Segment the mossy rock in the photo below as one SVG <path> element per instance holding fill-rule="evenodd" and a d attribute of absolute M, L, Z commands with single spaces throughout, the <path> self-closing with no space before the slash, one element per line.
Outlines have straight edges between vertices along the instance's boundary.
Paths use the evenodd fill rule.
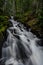
<path fill-rule="evenodd" d="M 0 32 L 4 32 L 8 27 L 12 25 L 8 20 L 9 20 L 9 17 L 7 16 L 0 16 Z"/>
<path fill-rule="evenodd" d="M 2 43 L 3 39 L 4 38 L 6 33 L 5 32 L 9 26 L 13 26 L 12 25 L 9 21 L 8 22 L 9 18 L 8 16 L 0 16 L 0 43 Z"/>
<path fill-rule="evenodd" d="M 35 19 L 28 21 L 26 24 L 31 27 L 32 31 L 34 31 L 38 37 L 42 37 L 43 39 L 43 22 L 38 20 L 36 17 Z"/>

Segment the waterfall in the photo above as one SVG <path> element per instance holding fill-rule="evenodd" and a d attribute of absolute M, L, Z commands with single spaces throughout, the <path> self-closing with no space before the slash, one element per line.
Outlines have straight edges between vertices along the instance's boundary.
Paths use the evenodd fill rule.
<path fill-rule="evenodd" d="M 26 27 L 22 24 L 16 21 L 15 22 L 12 16 L 11 19 L 8 21 L 12 22 L 13 26 L 8 28 L 7 31 L 8 35 L 7 39 L 4 43 L 2 49 L 2 59 L 0 59 L 0 60 L 2 64 L 3 65 L 42 65 L 43 63 L 43 47 L 39 46 L 37 46 L 37 41 L 41 40 L 37 38 L 36 35 L 33 34 L 30 29 L 27 31 Z"/>

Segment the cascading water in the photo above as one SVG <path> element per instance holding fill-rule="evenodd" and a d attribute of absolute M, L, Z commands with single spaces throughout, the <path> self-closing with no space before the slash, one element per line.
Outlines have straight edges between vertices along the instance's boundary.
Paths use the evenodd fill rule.
<path fill-rule="evenodd" d="M 0 59 L 1 62 L 2 60 L 1 64 L 2 62 L 2 65 L 43 65 L 43 49 L 42 51 L 43 48 L 39 46 L 39 48 L 36 44 L 37 42 L 36 41 L 40 40 L 34 35 L 30 32 L 30 28 L 29 31 L 27 31 L 25 26 L 24 26 L 20 23 L 16 21 L 13 20 L 13 17 L 11 17 L 10 21 L 12 22 L 13 26 L 8 28 L 7 31 L 8 35 L 7 39 L 3 45 L 2 50 L 2 59 Z"/>

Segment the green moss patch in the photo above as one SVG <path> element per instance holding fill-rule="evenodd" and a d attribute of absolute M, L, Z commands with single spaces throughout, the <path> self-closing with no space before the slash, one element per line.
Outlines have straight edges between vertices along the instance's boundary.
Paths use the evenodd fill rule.
<path fill-rule="evenodd" d="M 9 17 L 7 16 L 0 16 L 0 42 L 1 44 L 3 40 L 4 42 L 4 38 L 6 34 L 5 33 L 6 29 L 10 26 L 11 26 L 11 23 L 7 20 L 9 20 Z"/>

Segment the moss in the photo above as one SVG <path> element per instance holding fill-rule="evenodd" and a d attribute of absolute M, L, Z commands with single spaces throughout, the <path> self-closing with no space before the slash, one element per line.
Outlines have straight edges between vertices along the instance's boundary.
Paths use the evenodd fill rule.
<path fill-rule="evenodd" d="M 28 25 L 32 26 L 36 24 L 38 20 L 36 18 L 34 19 L 33 19 L 27 22 Z"/>
<path fill-rule="evenodd" d="M 5 32 L 8 27 L 12 25 L 8 20 L 10 18 L 7 16 L 0 16 L 0 43 L 2 43 L 4 39 L 5 35 Z"/>
<path fill-rule="evenodd" d="M 8 16 L 0 16 L 0 32 L 4 32 L 8 26 L 8 23 L 10 25 L 8 21 L 9 17 L 8 19 Z"/>
<path fill-rule="evenodd" d="M 19 18 L 17 20 L 21 21 L 23 23 L 27 22 L 27 20 L 29 20 L 33 18 L 31 15 L 32 11 L 30 9 L 29 11 L 22 13 L 18 12 L 20 13 L 17 13 L 15 17 Z"/>
<path fill-rule="evenodd" d="M 32 20 L 31 20 L 25 23 L 29 26 L 30 26 L 33 31 L 39 34 L 39 37 L 43 37 L 43 22 L 39 20 L 36 18 Z"/>

